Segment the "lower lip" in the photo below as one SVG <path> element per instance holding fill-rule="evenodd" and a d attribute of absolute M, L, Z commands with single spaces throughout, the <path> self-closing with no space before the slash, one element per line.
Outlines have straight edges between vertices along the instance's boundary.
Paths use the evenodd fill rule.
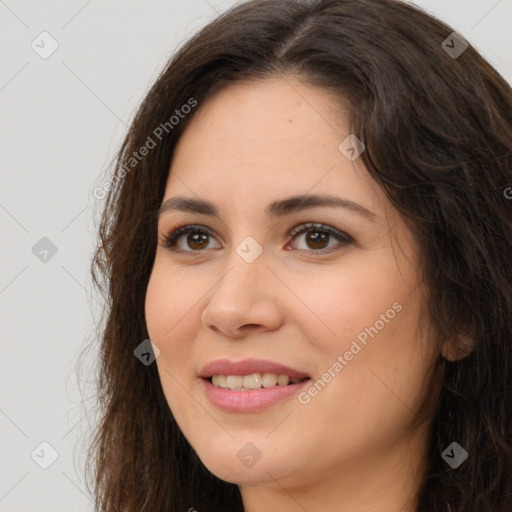
<path fill-rule="evenodd" d="M 267 388 L 262 388 L 254 390 L 245 390 L 241 391 L 235 390 L 231 390 L 213 385 L 208 379 L 202 379 L 206 394 L 211 402 L 217 407 L 226 411 L 237 412 L 253 412 L 261 410 L 289 397 L 296 395 L 301 389 L 309 384 L 311 379 L 285 386 L 275 386 Z"/>

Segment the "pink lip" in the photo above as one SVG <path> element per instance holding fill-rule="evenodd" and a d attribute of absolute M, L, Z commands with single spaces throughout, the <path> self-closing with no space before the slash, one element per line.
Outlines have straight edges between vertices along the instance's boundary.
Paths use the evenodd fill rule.
<path fill-rule="evenodd" d="M 202 379 L 206 395 L 214 405 L 226 411 L 239 412 L 252 412 L 260 410 L 295 394 L 311 380 L 310 375 L 281 364 L 265 360 L 252 358 L 239 361 L 233 361 L 226 359 L 215 360 L 204 366 L 199 375 Z M 308 379 L 308 380 L 284 386 L 276 386 L 251 390 L 244 390 L 240 391 L 221 388 L 212 384 L 209 379 L 214 375 L 249 375 L 255 373 L 273 373 L 278 375 L 287 375 L 291 378 Z"/>
<path fill-rule="evenodd" d="M 235 412 L 255 412 L 270 406 L 280 401 L 295 395 L 305 386 L 309 385 L 311 379 L 290 385 L 239 391 L 235 390 L 230 390 L 213 385 L 206 377 L 202 379 L 205 392 L 210 401 L 216 406 L 226 411 Z"/>
<path fill-rule="evenodd" d="M 287 375 L 291 378 L 304 378 L 310 375 L 278 363 L 273 362 L 260 359 L 247 359 L 239 361 L 231 361 L 227 359 L 219 359 L 209 363 L 200 371 L 199 376 L 208 379 L 214 375 L 249 375 L 255 373 L 274 373 L 278 375 Z"/>

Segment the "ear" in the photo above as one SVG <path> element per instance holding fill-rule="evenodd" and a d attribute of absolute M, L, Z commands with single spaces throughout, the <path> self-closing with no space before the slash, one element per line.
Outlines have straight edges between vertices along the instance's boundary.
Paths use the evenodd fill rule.
<path fill-rule="evenodd" d="M 454 339 L 446 340 L 443 344 L 441 350 L 441 355 L 450 362 L 454 362 L 464 358 L 468 356 L 472 353 L 474 349 L 477 341 L 473 338 L 460 334 Z"/>

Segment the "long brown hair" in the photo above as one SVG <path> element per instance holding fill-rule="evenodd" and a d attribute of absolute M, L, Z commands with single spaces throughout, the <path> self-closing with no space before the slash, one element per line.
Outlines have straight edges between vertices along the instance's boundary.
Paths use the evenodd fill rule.
<path fill-rule="evenodd" d="M 163 393 L 155 364 L 146 366 L 134 356 L 134 349 L 148 337 L 144 313 L 145 295 L 157 247 L 156 211 L 161 204 L 174 148 L 185 128 L 212 92 L 237 80 L 292 75 L 309 84 L 326 88 L 351 101 L 351 131 L 367 146 L 360 158 L 410 228 L 421 251 L 421 269 L 428 287 L 428 319 L 444 341 L 463 334 L 475 341 L 471 354 L 452 363 L 440 356 L 442 385 L 430 433 L 427 475 L 420 491 L 418 512 L 446 510 L 449 502 L 451 512 L 509 512 L 512 501 L 512 168 L 512 89 L 496 70 L 468 43 L 456 38 L 452 28 L 411 4 L 395 0 L 254 0 L 242 3 L 214 20 L 188 41 L 170 60 L 141 104 L 117 156 L 111 177 L 104 187 L 105 196 L 99 229 L 99 242 L 91 266 L 93 281 L 105 298 L 104 325 L 100 328 L 98 380 L 100 421 L 90 444 L 86 471 L 98 508 L 105 512 L 244 511 L 238 486 L 218 479 L 206 469 L 177 426 Z M 468 452 L 468 460 L 453 470 L 440 455 L 455 440 Z"/>

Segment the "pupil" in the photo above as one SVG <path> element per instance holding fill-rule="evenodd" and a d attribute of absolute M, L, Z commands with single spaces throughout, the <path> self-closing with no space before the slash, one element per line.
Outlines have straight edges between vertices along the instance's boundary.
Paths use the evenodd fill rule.
<path fill-rule="evenodd" d="M 320 244 L 320 246 L 314 245 L 313 249 L 314 248 L 316 249 L 326 247 L 321 245 L 323 241 L 324 243 L 328 236 L 328 235 L 324 233 L 320 233 L 317 231 L 311 231 L 308 233 L 313 233 L 313 236 L 310 236 L 309 239 L 310 242 L 313 242 L 313 244 Z"/>
<path fill-rule="evenodd" d="M 203 243 L 207 237 L 205 236 L 207 235 L 201 234 L 196 233 L 194 234 L 189 234 L 188 238 L 189 244 L 195 244 L 200 245 L 202 241 Z M 199 239 L 202 238 L 202 240 Z"/>

